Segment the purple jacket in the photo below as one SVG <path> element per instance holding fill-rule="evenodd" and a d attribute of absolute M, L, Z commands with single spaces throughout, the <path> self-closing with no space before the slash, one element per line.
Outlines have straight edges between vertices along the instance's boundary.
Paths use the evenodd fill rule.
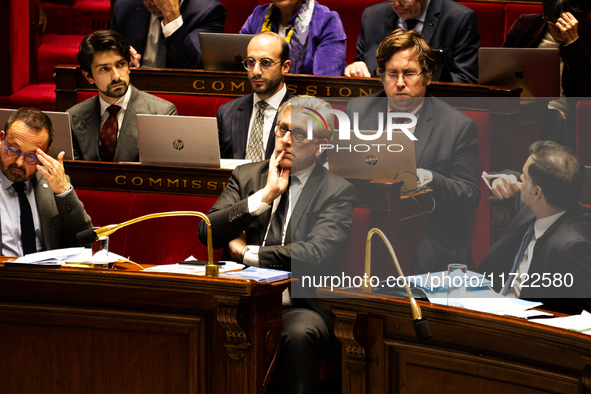
<path fill-rule="evenodd" d="M 331 11 L 326 7 L 316 2 L 309 28 L 309 33 L 305 55 L 303 62 L 295 62 L 290 51 L 290 59 L 293 64 L 289 73 L 337 76 L 342 76 L 346 65 L 345 57 L 346 51 L 346 35 L 338 13 Z M 269 7 L 268 4 L 255 8 L 240 31 L 241 34 L 256 34 L 261 31 L 264 18 Z M 278 32 L 278 24 L 279 10 L 278 9 L 271 15 L 273 31 Z M 301 67 L 293 68 L 296 63 L 300 63 Z"/>

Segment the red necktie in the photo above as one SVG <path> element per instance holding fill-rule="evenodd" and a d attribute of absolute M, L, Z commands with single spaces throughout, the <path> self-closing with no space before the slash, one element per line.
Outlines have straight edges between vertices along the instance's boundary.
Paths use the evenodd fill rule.
<path fill-rule="evenodd" d="M 112 162 L 114 157 L 117 141 L 118 126 L 117 115 L 121 108 L 116 105 L 112 105 L 106 109 L 109 115 L 100 132 L 100 141 L 99 154 L 102 161 Z"/>

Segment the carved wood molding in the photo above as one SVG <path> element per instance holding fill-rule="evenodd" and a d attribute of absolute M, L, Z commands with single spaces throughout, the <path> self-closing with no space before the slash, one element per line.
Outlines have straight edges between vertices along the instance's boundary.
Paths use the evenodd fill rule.
<path fill-rule="evenodd" d="M 584 391 L 587 393 L 591 393 L 591 358 L 583 357 L 583 361 L 584 360 L 586 364 L 582 372 L 581 379 L 582 382 L 586 390 Z"/>
<path fill-rule="evenodd" d="M 228 356 L 235 360 L 241 360 L 249 350 L 251 345 L 244 330 L 240 325 L 238 321 L 239 303 L 239 297 L 225 297 L 218 300 L 217 320 L 225 330 L 226 335 L 226 339 L 224 343 Z"/>
<path fill-rule="evenodd" d="M 358 341 L 356 337 L 363 337 L 365 333 L 365 320 L 358 319 L 358 314 L 354 312 L 339 310 L 332 310 L 337 317 L 337 321 L 335 325 L 335 334 L 338 339 L 342 343 L 347 367 L 350 372 L 354 374 L 360 374 L 364 372 L 366 367 L 366 351 L 363 345 Z"/>

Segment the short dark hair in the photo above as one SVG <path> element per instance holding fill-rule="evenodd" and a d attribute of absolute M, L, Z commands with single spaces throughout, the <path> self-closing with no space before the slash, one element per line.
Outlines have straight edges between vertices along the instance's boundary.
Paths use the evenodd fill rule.
<path fill-rule="evenodd" d="M 378 65 L 376 71 L 379 77 L 383 78 L 385 70 L 385 65 L 398 50 L 413 49 L 413 53 L 418 57 L 418 61 L 421 67 L 425 78 L 430 79 L 435 69 L 435 56 L 434 52 L 425 41 L 422 35 L 413 30 L 409 31 L 405 31 L 401 29 L 397 29 L 389 34 L 380 44 L 376 54 L 376 58 Z"/>
<path fill-rule="evenodd" d="M 569 148 L 550 141 L 537 141 L 530 146 L 530 153 L 533 160 L 527 171 L 532 183 L 537 186 L 540 186 L 544 194 L 545 199 L 548 204 L 557 209 L 565 210 L 573 208 L 579 204 L 583 189 L 585 180 L 585 171 L 583 163 L 573 150 Z"/>
<path fill-rule="evenodd" d="M 77 59 L 82 70 L 91 74 L 92 76 L 92 70 L 91 68 L 95 53 L 111 50 L 117 51 L 128 63 L 131 61 L 130 50 L 130 46 L 126 39 L 122 35 L 115 31 L 107 30 L 100 30 L 93 33 L 88 34 L 82 41 L 77 55 Z"/>
<path fill-rule="evenodd" d="M 279 35 L 278 34 L 271 31 L 265 31 L 257 34 L 253 38 L 257 36 L 262 36 L 262 35 L 274 38 L 278 40 L 280 42 L 281 46 L 280 60 L 283 63 L 288 60 L 289 60 L 289 56 L 290 50 L 289 45 L 286 40 Z"/>
<path fill-rule="evenodd" d="M 53 140 L 54 129 L 50 118 L 43 112 L 35 108 L 23 107 L 14 112 L 7 121 L 4 129 L 6 139 L 6 134 L 14 122 L 21 121 L 29 128 L 37 132 L 41 132 L 45 128 L 48 132 L 48 148 L 50 147 Z"/>
<path fill-rule="evenodd" d="M 571 12 L 576 19 L 580 19 L 585 16 L 589 11 L 589 7 L 583 5 L 587 0 L 582 1 L 580 0 L 542 0 L 543 12 L 544 16 L 551 21 L 555 21 L 560 18 L 561 14 L 567 12 Z"/>

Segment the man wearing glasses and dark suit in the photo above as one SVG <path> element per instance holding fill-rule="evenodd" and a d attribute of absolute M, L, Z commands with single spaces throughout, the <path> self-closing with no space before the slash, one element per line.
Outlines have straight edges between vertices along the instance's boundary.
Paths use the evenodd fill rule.
<path fill-rule="evenodd" d="M 282 37 L 272 32 L 264 32 L 256 35 L 250 42 L 247 49 L 247 58 L 244 62 L 253 93 L 245 95 L 221 106 L 216 115 L 218 123 L 218 128 L 221 158 L 238 159 L 247 159 L 256 162 L 270 158 L 273 152 L 275 140 L 273 133 L 277 119 L 277 108 L 292 96 L 287 90 L 284 80 L 285 75 L 289 72 L 291 64 L 289 57 L 289 46 Z"/>

